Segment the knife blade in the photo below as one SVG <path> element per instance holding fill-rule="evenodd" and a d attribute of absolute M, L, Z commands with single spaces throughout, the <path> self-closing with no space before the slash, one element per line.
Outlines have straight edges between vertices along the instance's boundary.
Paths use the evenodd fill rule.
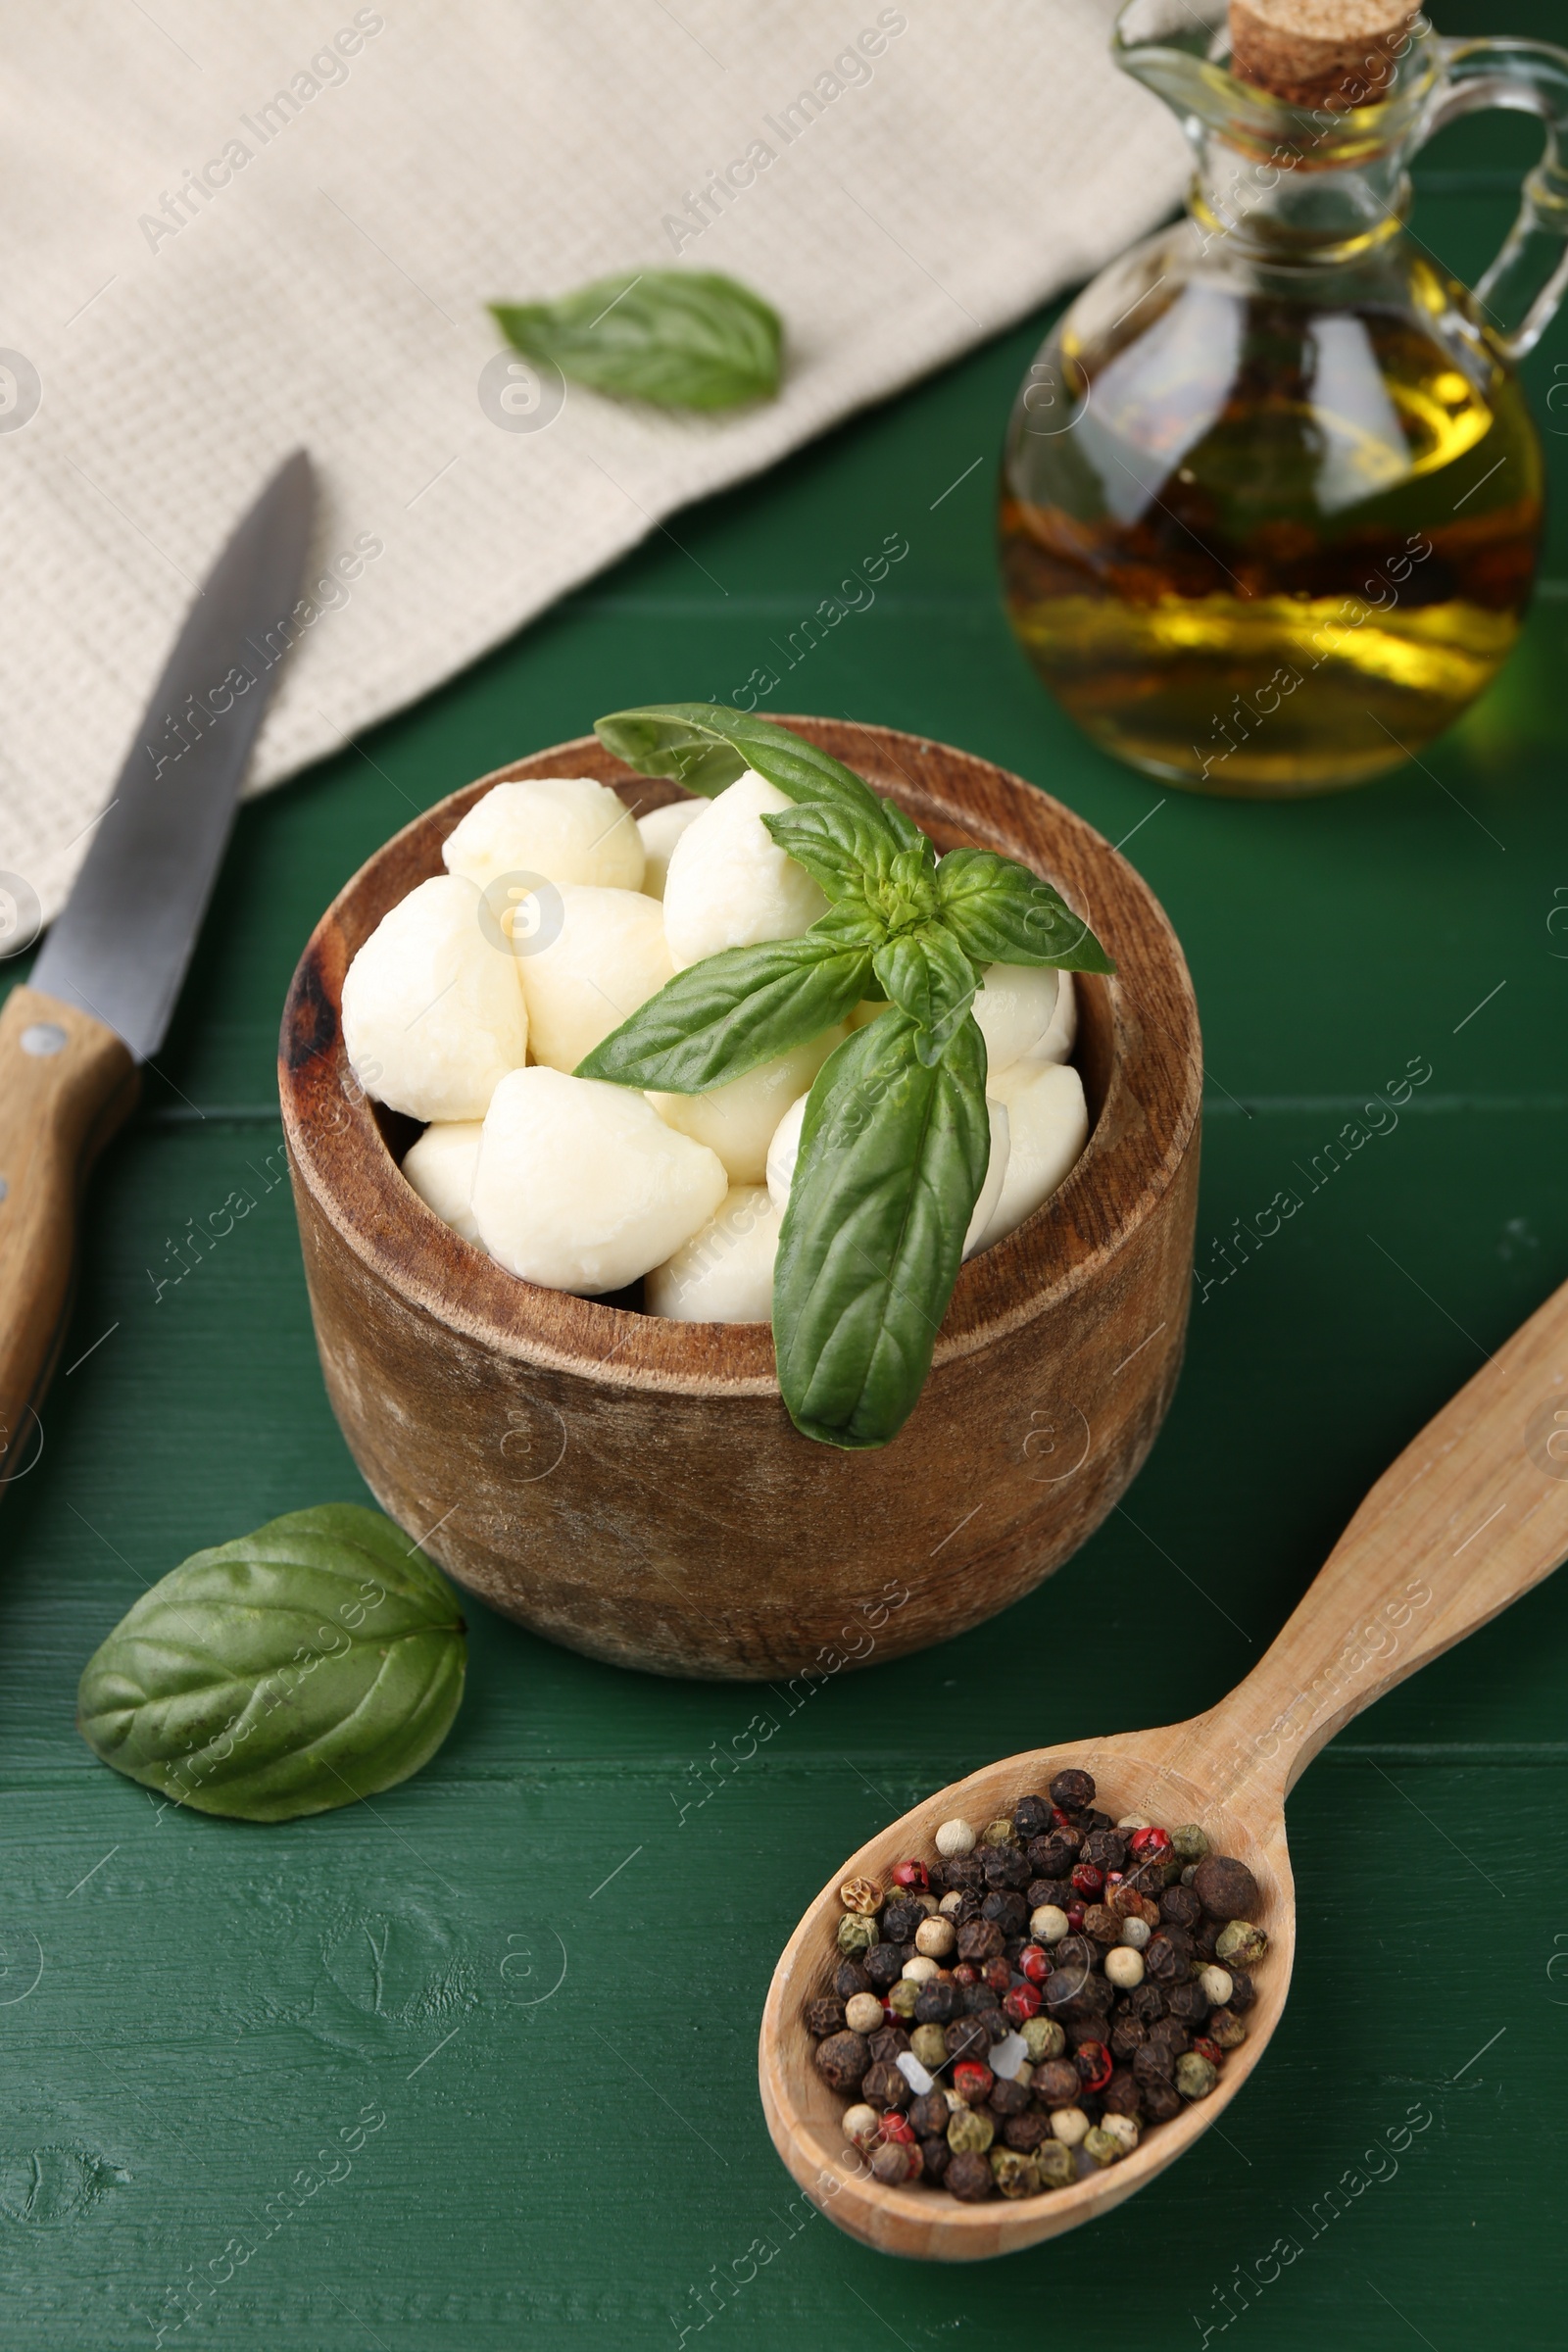
<path fill-rule="evenodd" d="M 163 1041 L 231 826 L 239 788 L 288 644 L 317 503 L 310 460 L 302 449 L 285 461 L 236 528 L 198 594 L 161 676 L 64 908 L 55 921 L 30 975 L 31 988 L 82 1008 L 116 1032 L 138 1062 L 146 1060 Z"/>
<path fill-rule="evenodd" d="M 45 1443 L 39 1405 L 63 1337 L 73 1289 L 76 1206 L 92 1160 L 136 1102 L 140 1070 L 164 1038 L 225 846 L 250 752 L 290 643 L 315 509 L 314 476 L 301 450 L 282 465 L 225 545 L 185 619 L 75 881 L 29 976 L 0 1005 L 0 1491 L 31 1471 Z"/>

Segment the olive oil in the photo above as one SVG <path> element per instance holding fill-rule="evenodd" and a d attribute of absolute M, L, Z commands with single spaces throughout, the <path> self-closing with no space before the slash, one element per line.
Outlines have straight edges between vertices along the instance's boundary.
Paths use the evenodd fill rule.
<path fill-rule="evenodd" d="M 1351 785 L 1401 763 L 1449 724 L 1491 681 L 1516 640 L 1533 579 L 1543 519 L 1540 446 L 1518 384 L 1470 314 L 1464 294 L 1406 247 L 1370 300 L 1307 298 L 1306 271 L 1259 276 L 1191 269 L 1192 230 L 1184 225 L 1144 250 L 1121 288 L 1146 286 L 1129 315 L 1097 332 L 1070 311 L 1043 351 L 1015 409 L 1004 465 L 1000 532 L 1010 620 L 1038 672 L 1090 736 L 1139 768 L 1212 792 L 1267 797 Z"/>

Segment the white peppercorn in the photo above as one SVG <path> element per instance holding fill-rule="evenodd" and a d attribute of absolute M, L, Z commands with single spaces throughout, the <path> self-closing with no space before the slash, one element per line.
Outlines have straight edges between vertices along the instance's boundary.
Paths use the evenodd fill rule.
<path fill-rule="evenodd" d="M 864 2103 L 850 2106 L 843 2116 L 843 2129 L 850 2143 L 863 2150 L 876 2144 L 880 2134 L 881 2117 L 876 2109 Z"/>
<path fill-rule="evenodd" d="M 1131 1813 L 1118 1820 L 1115 1826 L 1118 1831 L 1133 1831 L 1153 1826 L 1149 1818 L 1139 1813 Z"/>
<path fill-rule="evenodd" d="M 956 1938 L 956 1931 L 952 1921 L 939 1915 L 927 1919 L 916 1931 L 914 1939 L 917 1953 L 938 1962 L 953 1952 Z"/>
<path fill-rule="evenodd" d="M 938 1975 L 938 1965 L 936 1959 L 917 1951 L 916 1955 L 904 1964 L 902 1974 L 904 1980 L 918 1985 L 927 1982 Z"/>
<path fill-rule="evenodd" d="M 1082 2109 L 1074 2106 L 1055 2110 L 1051 2117 L 1051 2130 L 1057 2140 L 1069 2148 L 1077 2147 L 1084 2139 L 1090 2129 L 1089 2119 Z"/>
<path fill-rule="evenodd" d="M 1199 1978 L 1200 1988 L 1211 2007 L 1224 2007 L 1229 2003 L 1234 1987 L 1233 1980 L 1229 1972 L 1215 1963 L 1201 1969 Z"/>
<path fill-rule="evenodd" d="M 955 1817 L 939 1827 L 935 1835 L 935 1843 L 940 1854 L 948 1858 L 970 1853 L 976 1844 L 976 1834 L 971 1824 L 960 1817 Z"/>
<path fill-rule="evenodd" d="M 1131 2154 L 1138 2144 L 1140 2134 L 1138 2122 L 1135 2118 L 1121 2113 L 1109 2113 L 1102 2116 L 1100 2128 L 1102 2132 L 1116 2139 L 1121 2143 L 1124 2154 Z"/>
<path fill-rule="evenodd" d="M 1139 1916 L 1132 1916 L 1123 1920 L 1120 1938 L 1121 1944 L 1141 1954 L 1153 1932 L 1147 1920 Z"/>
<path fill-rule="evenodd" d="M 1145 1961 L 1140 1951 L 1123 1942 L 1111 1948 L 1106 1954 L 1103 1964 L 1104 1977 L 1119 1990 L 1129 1991 L 1145 1979 Z"/>
<path fill-rule="evenodd" d="M 939 1907 L 940 1915 L 953 1918 L 962 1907 L 964 1900 L 963 1890 L 955 1890 L 942 1897 Z"/>
<path fill-rule="evenodd" d="M 850 2031 L 868 2035 L 880 2030 L 884 2021 L 882 2002 L 876 1994 L 867 1991 L 854 1995 L 846 2005 L 846 2023 Z"/>
<path fill-rule="evenodd" d="M 1065 1910 L 1054 1904 L 1043 1904 L 1032 1912 L 1029 1923 L 1031 1936 L 1042 1944 L 1051 1945 L 1058 1941 L 1067 1934 L 1069 1925 Z"/>

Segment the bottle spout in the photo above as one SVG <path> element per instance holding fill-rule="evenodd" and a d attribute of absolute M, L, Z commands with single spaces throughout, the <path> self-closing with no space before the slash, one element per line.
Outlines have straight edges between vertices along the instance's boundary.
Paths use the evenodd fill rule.
<path fill-rule="evenodd" d="M 1127 0 L 1117 19 L 1111 45 L 1112 56 L 1120 69 L 1152 89 L 1175 112 L 1196 144 L 1204 129 L 1223 129 L 1234 122 L 1239 86 L 1224 65 L 1229 52 L 1228 0 Z"/>

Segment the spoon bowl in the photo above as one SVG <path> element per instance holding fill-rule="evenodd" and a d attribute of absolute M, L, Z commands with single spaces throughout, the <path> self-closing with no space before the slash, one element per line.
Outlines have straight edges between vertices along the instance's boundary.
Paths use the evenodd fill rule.
<path fill-rule="evenodd" d="M 1257 1666 L 1217 1707 L 1170 1727 L 1075 1741 L 1013 1755 L 940 1790 L 875 1836 L 842 1865 L 807 1911 L 779 1961 L 764 2007 L 760 2045 L 760 2097 L 774 2145 L 800 2187 L 848 2233 L 883 2251 L 949 2262 L 990 2258 L 1064 2232 L 1122 2202 L 1176 2160 L 1226 2108 L 1254 2069 L 1283 2011 L 1295 1953 L 1296 1909 L 1284 1816 L 1285 1795 L 1318 1749 L 1368 1703 L 1498 1612 L 1555 1568 L 1568 1550 L 1568 1286 L 1563 1286 L 1423 1430 L 1371 1491 L 1293 1615 Z M 1116 1819 L 1135 1812 L 1168 1827 L 1197 1822 L 1214 1849 L 1245 1861 L 1256 1879 L 1269 1951 L 1256 1967 L 1246 2039 L 1226 2056 L 1215 2090 L 1169 2122 L 1147 2127 L 1134 2153 L 1056 2191 L 966 2205 L 939 2187 L 881 2184 L 841 2128 L 846 2102 L 817 2074 L 803 2010 L 832 1984 L 843 1881 L 860 1875 L 884 1885 L 896 1862 L 934 1856 L 936 1828 L 956 1815 L 982 1826 L 1072 1765 L 1094 1774 L 1097 1808 Z"/>

